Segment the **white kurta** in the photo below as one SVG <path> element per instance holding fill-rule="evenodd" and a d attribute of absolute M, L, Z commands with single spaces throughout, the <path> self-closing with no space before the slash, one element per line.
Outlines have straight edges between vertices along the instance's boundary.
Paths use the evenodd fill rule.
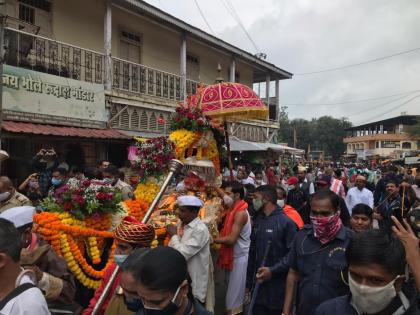
<path fill-rule="evenodd" d="M 34 287 L 27 290 L 8 302 L 2 310 L 0 310 L 0 315 L 50 315 L 46 301 L 40 289 Z M 31 282 L 30 277 L 24 276 L 20 284 Z"/>
<path fill-rule="evenodd" d="M 182 237 L 178 235 L 172 236 L 169 246 L 179 251 L 186 259 L 188 263 L 188 270 L 192 280 L 192 290 L 193 294 L 200 302 L 204 303 L 206 299 L 207 289 L 209 279 L 210 249 L 209 242 L 210 244 L 210 235 L 207 227 L 198 217 L 183 227 L 184 229 Z"/>
<path fill-rule="evenodd" d="M 373 209 L 374 203 L 373 193 L 369 190 L 366 188 L 362 188 L 364 189 L 360 190 L 356 187 L 352 187 L 348 192 L 345 200 L 350 215 L 352 214 L 352 210 L 354 206 L 360 203 L 367 205 Z"/>

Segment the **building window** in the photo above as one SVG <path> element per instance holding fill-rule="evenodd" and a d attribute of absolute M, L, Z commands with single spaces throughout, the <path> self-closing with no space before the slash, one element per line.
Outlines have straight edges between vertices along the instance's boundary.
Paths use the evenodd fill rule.
<path fill-rule="evenodd" d="M 140 35 L 124 30 L 121 31 L 120 42 L 120 58 L 134 63 L 140 64 L 140 54 L 141 40 Z"/>
<path fill-rule="evenodd" d="M 21 4 L 19 6 L 19 19 L 23 21 L 31 24 L 35 24 L 35 12 L 34 8 Z"/>
<path fill-rule="evenodd" d="M 378 148 L 376 149 L 380 148 L 380 143 L 381 142 L 377 141 L 375 143 L 375 148 Z"/>
<path fill-rule="evenodd" d="M 403 142 L 402 145 L 402 149 L 411 149 L 411 142 Z"/>
<path fill-rule="evenodd" d="M 381 147 L 384 148 L 395 148 L 399 147 L 399 143 L 398 143 L 394 141 L 381 141 Z"/>
<path fill-rule="evenodd" d="M 28 6 L 49 12 L 51 11 L 51 2 L 46 0 L 19 0 L 20 3 Z"/>
<path fill-rule="evenodd" d="M 187 74 L 187 78 L 191 80 L 199 81 L 200 67 L 200 61 L 199 57 L 195 55 L 188 52 L 187 51 L 186 59 L 187 63 L 186 66 Z"/>

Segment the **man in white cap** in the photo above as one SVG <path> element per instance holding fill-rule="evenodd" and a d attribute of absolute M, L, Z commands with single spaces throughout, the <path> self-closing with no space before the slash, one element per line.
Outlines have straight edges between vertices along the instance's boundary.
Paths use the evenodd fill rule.
<path fill-rule="evenodd" d="M 167 226 L 167 231 L 171 238 L 169 246 L 179 251 L 186 259 L 188 263 L 188 270 L 192 280 L 192 289 L 194 297 L 204 304 L 206 300 L 210 271 L 210 235 L 207 227 L 198 217 L 199 210 L 203 206 L 203 202 L 198 198 L 194 196 L 180 196 L 177 200 L 177 213 L 181 222 L 178 226 L 170 225 Z"/>
<path fill-rule="evenodd" d="M 351 188 L 348 192 L 345 200 L 350 216 L 352 213 L 352 208 L 358 204 L 364 204 L 368 206 L 373 209 L 374 204 L 374 200 L 373 193 L 365 187 L 366 185 L 366 177 L 361 175 L 357 175 L 355 182 L 355 187 Z"/>
<path fill-rule="evenodd" d="M 37 286 L 42 290 L 49 305 L 52 311 L 56 310 L 72 312 L 76 310 L 79 306 L 74 303 L 74 298 L 76 289 L 73 276 L 68 269 L 65 260 L 56 254 L 50 245 L 43 243 L 34 232 L 32 234 L 33 217 L 35 213 L 35 208 L 30 206 L 23 206 L 9 209 L 0 214 L 0 218 L 6 219 L 14 224 L 20 235 L 22 246 L 20 264 L 26 269 L 33 271 L 37 279 Z"/>

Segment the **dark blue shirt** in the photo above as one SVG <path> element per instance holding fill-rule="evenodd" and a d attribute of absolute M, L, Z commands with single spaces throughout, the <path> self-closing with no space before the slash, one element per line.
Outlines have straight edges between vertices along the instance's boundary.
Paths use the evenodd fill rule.
<path fill-rule="evenodd" d="M 299 273 L 300 277 L 298 288 L 297 315 L 309 315 L 314 314 L 315 310 L 322 302 L 348 293 L 349 289 L 343 280 L 343 277 L 346 273 L 347 265 L 345 253 L 352 237 L 352 231 L 343 226 L 333 240 L 323 246 L 316 237 L 315 238 L 313 229 L 311 225 L 306 225 L 297 235 L 293 244 L 288 258 L 290 267 Z"/>
<path fill-rule="evenodd" d="M 271 241 L 271 245 L 267 259 L 264 267 L 269 267 L 272 273 L 272 278 L 268 281 L 261 283 L 256 302 L 257 304 L 261 304 L 271 309 L 282 310 L 285 291 L 285 285 L 288 269 L 287 260 L 287 256 L 297 231 L 297 226 L 290 218 L 286 216 L 281 208 L 277 207 L 268 217 L 262 212 L 257 216 L 252 229 L 250 250 L 249 255 L 247 277 L 247 288 L 252 289 L 255 284 L 255 279 L 258 268 L 262 267 L 262 262 L 265 251 L 269 241 Z"/>

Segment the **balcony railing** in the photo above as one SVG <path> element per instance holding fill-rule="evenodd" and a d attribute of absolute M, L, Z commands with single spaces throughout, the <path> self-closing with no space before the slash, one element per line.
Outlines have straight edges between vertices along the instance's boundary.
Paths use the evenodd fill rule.
<path fill-rule="evenodd" d="M 102 84 L 104 77 L 104 58 L 103 54 L 90 50 L 82 48 L 28 33 L 8 28 L 5 28 L 5 64 L 51 74 L 83 81 Z"/>
<path fill-rule="evenodd" d="M 102 53 L 82 48 L 22 31 L 10 28 L 5 28 L 5 64 L 83 81 L 104 84 L 104 72 L 105 58 Z M 112 62 L 113 72 L 112 85 L 114 89 L 176 101 L 181 100 L 181 76 L 117 58 L 113 57 Z M 186 80 L 186 94 L 194 94 L 197 90 L 198 82 L 191 80 Z"/>

